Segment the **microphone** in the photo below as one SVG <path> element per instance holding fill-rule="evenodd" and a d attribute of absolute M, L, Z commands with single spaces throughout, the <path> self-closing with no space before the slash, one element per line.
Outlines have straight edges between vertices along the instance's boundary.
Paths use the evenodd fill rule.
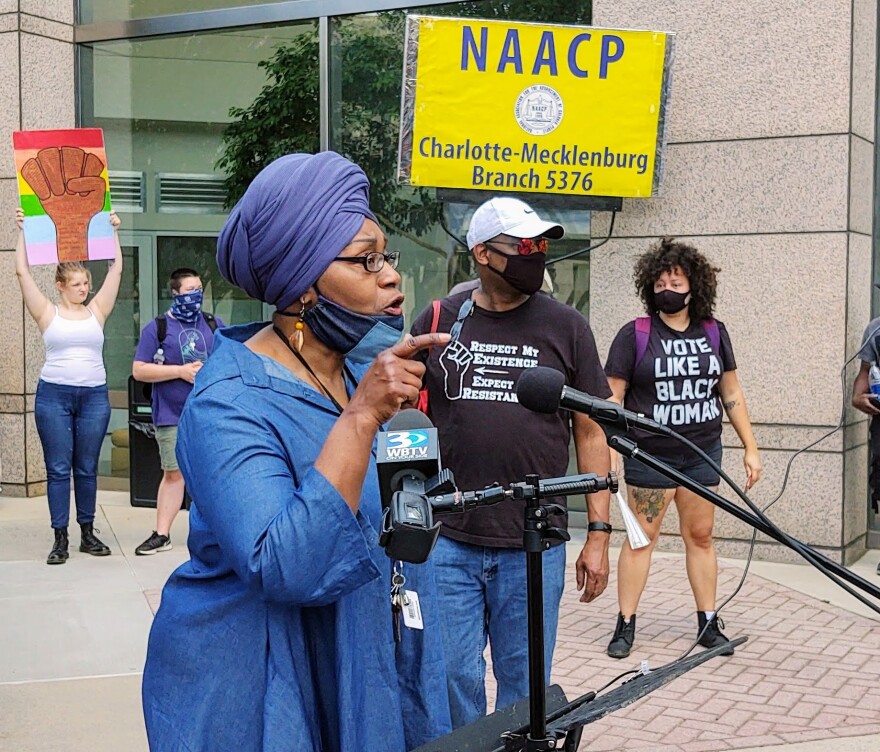
<path fill-rule="evenodd" d="M 523 371 L 516 385 L 517 400 L 527 409 L 540 413 L 551 414 L 563 409 L 588 415 L 598 423 L 615 427 L 625 431 L 634 426 L 656 434 L 668 435 L 670 431 L 667 427 L 643 415 L 625 409 L 615 402 L 594 397 L 565 385 L 564 373 L 552 368 L 540 366 Z"/>
<path fill-rule="evenodd" d="M 402 490 L 417 494 L 436 493 L 441 491 L 450 475 L 449 471 L 441 471 L 437 430 L 426 414 L 414 409 L 406 409 L 398 413 L 389 423 L 386 430 L 378 434 L 376 463 L 383 509 L 388 506 L 394 493 Z"/>
<path fill-rule="evenodd" d="M 425 561 L 436 543 L 440 525 L 434 522 L 431 506 L 427 497 L 428 493 L 445 493 L 455 489 L 451 471 L 441 469 L 437 435 L 437 430 L 426 416 L 417 410 L 407 409 L 397 414 L 388 425 L 388 430 L 379 433 L 377 443 L 377 469 L 383 512 L 379 544 L 390 558 L 419 564 Z"/>

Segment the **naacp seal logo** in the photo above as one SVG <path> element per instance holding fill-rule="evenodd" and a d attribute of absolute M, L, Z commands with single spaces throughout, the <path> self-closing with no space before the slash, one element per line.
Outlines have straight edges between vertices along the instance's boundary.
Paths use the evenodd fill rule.
<path fill-rule="evenodd" d="M 531 85 L 523 91 L 516 100 L 514 114 L 519 125 L 528 134 L 538 136 L 548 134 L 557 128 L 563 118 L 563 101 L 560 95 L 552 88 L 543 84 Z"/>

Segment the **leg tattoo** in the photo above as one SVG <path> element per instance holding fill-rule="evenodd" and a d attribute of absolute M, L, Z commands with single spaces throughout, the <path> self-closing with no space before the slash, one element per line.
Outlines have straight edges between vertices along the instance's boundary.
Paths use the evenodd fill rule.
<path fill-rule="evenodd" d="M 644 515 L 649 523 L 660 514 L 664 506 L 665 493 L 663 489 L 655 489 L 633 488 L 636 511 Z"/>

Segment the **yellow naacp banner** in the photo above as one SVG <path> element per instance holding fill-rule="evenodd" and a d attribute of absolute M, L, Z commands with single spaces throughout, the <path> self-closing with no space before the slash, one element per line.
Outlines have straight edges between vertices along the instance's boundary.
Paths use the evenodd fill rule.
<path fill-rule="evenodd" d="M 399 183 L 421 186 L 643 198 L 657 194 L 662 173 L 673 36 L 664 32 L 611 30 L 587 27 L 421 16 L 407 18 L 398 174 Z"/>

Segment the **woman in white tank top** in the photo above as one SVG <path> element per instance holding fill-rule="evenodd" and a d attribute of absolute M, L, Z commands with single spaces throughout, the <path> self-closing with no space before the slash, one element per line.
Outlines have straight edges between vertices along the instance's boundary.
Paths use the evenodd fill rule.
<path fill-rule="evenodd" d="M 115 305 L 122 274 L 122 255 L 117 236 L 115 260 L 110 261 L 105 281 L 90 303 L 85 304 L 91 285 L 91 274 L 80 262 L 61 263 L 56 267 L 55 286 L 58 292 L 58 303 L 54 304 L 42 293 L 32 277 L 26 253 L 23 230 L 23 213 L 19 208 L 17 218 L 20 232 L 16 249 L 16 273 L 26 308 L 37 324 L 44 339 L 46 356 L 35 398 L 35 419 L 43 450 L 47 473 L 47 491 L 54 543 L 46 564 L 64 564 L 69 557 L 68 526 L 70 507 L 70 478 L 73 474 L 77 520 L 81 529 L 80 551 L 97 556 L 109 555 L 111 550 L 94 535 L 93 524 L 96 508 L 97 472 L 100 449 L 109 422 L 110 410 L 102 352 L 104 342 L 103 325 Z M 111 221 L 115 231 L 121 223 L 114 212 Z"/>

